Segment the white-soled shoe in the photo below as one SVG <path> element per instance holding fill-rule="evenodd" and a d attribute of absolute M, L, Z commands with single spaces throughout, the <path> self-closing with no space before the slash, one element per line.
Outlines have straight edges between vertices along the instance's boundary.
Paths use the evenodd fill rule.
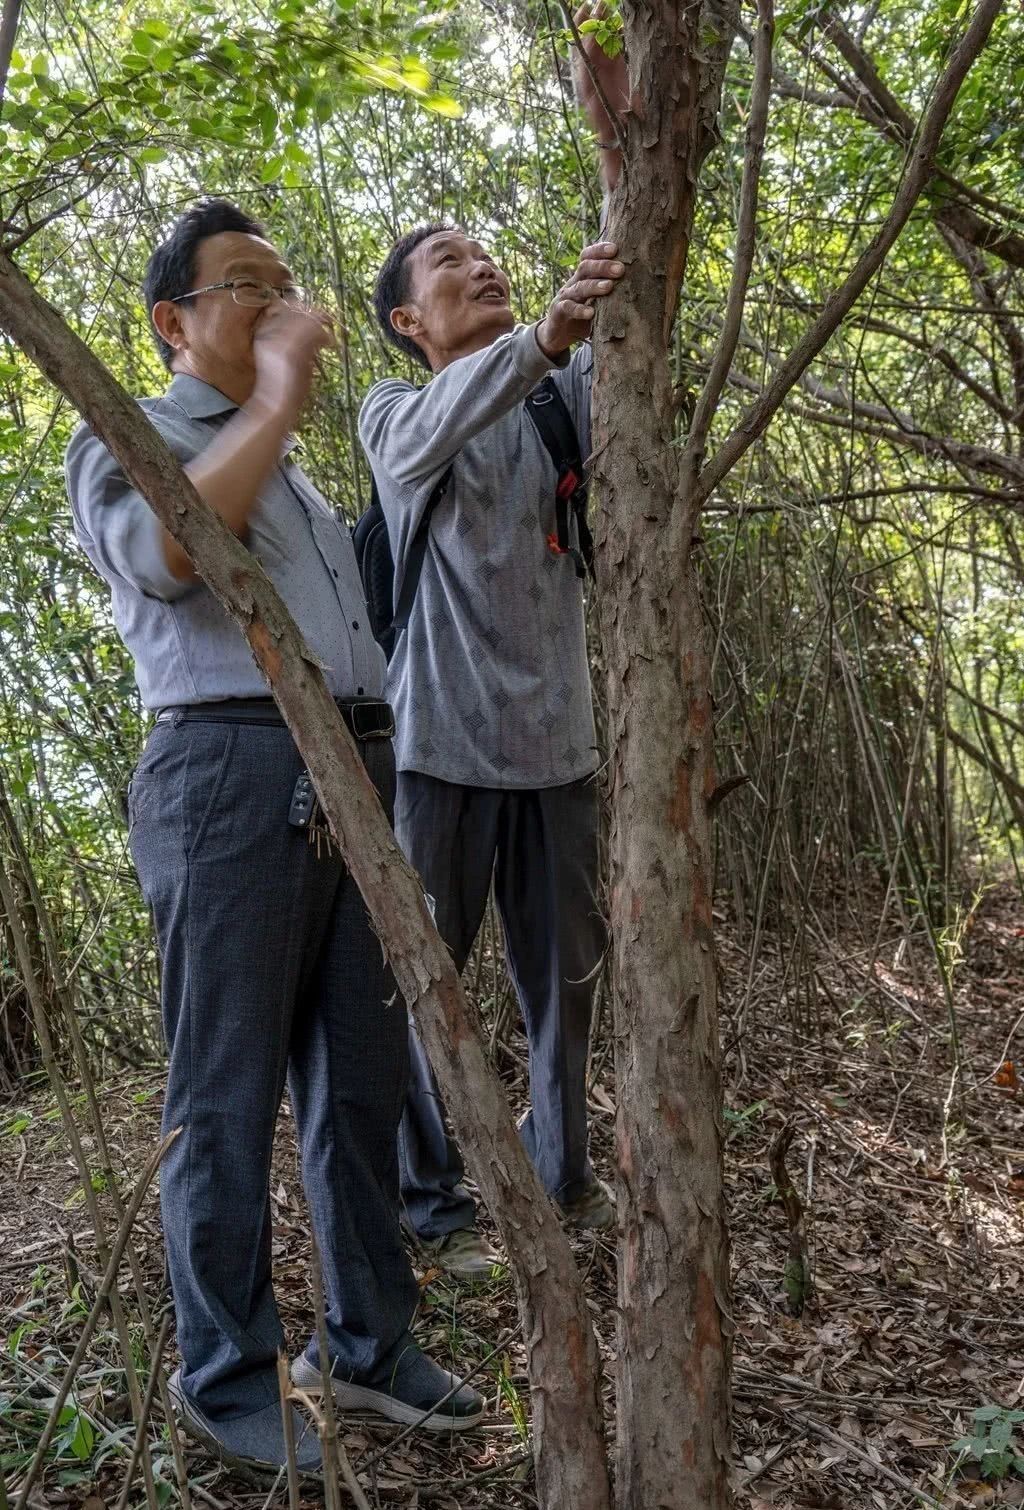
<path fill-rule="evenodd" d="M 334 1400 L 341 1411 L 367 1411 L 376 1413 L 404 1426 L 419 1425 L 422 1429 L 433 1432 L 462 1431 L 476 1426 L 484 1415 L 485 1399 L 467 1385 L 460 1386 L 448 1400 L 444 1399 L 456 1387 L 456 1377 L 429 1358 L 414 1344 L 410 1344 L 381 1377 L 359 1383 L 332 1378 Z M 291 1376 L 294 1384 L 310 1394 L 322 1393 L 322 1372 L 303 1354 L 292 1363 Z"/>

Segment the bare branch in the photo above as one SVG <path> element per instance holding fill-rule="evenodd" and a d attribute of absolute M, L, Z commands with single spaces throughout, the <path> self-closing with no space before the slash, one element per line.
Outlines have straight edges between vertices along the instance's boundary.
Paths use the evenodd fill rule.
<path fill-rule="evenodd" d="M 872 60 L 849 33 L 836 15 L 829 15 L 823 25 L 823 33 L 834 44 L 864 88 L 881 110 L 900 130 L 905 140 L 911 141 L 914 130 L 914 120 L 886 86 Z"/>
<path fill-rule="evenodd" d="M 4 0 L 2 15 L 0 19 L 0 106 L 3 102 L 9 69 L 20 18 L 21 0 Z"/>
<path fill-rule="evenodd" d="M 741 334 L 744 305 L 755 252 L 759 185 L 770 99 L 774 15 L 773 0 L 758 0 L 758 25 L 754 42 L 754 76 L 747 129 L 735 252 L 731 279 L 723 323 L 706 381 L 696 405 L 686 446 L 681 461 L 681 485 L 686 489 L 699 469 L 712 419 L 726 382 Z"/>
<path fill-rule="evenodd" d="M 963 81 L 986 42 L 1004 0 L 981 0 L 935 89 L 932 102 L 921 123 L 919 137 L 887 219 L 842 283 L 829 297 L 821 314 L 801 339 L 760 400 L 751 407 L 738 426 L 700 474 L 694 503 L 702 502 L 766 428 L 785 397 L 833 335 L 882 264 L 908 220 L 933 170 L 933 156 Z"/>
<path fill-rule="evenodd" d="M 1005 219 L 1021 219 L 1021 209 L 1000 203 L 976 191 L 937 164 L 934 175 L 947 183 L 957 197 L 954 201 L 944 198 L 933 206 L 934 218 L 980 249 L 985 250 L 1010 265 L 1024 268 L 1024 238 L 987 217 L 995 216 Z M 824 33 L 848 63 L 874 109 L 864 107 L 864 97 L 850 92 L 853 106 L 887 136 L 908 147 L 913 138 L 914 119 L 887 86 L 873 61 L 836 15 L 830 15 L 824 25 Z"/>

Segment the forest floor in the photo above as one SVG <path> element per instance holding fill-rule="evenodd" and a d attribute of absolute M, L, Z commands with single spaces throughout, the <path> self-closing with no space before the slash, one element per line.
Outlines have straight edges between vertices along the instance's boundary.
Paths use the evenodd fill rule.
<path fill-rule="evenodd" d="M 971 1430 L 973 1412 L 992 1406 L 979 1430 L 999 1440 L 1024 1402 L 1024 1093 L 1011 1063 L 1024 1019 L 1024 909 L 1010 884 L 987 891 L 966 929 L 953 989 L 964 1076 L 952 1086 L 949 1010 L 922 941 L 909 950 L 892 927 L 872 963 L 874 925 L 813 946 L 799 1010 L 781 941 L 763 939 L 753 980 L 731 924 L 720 928 L 723 1038 L 726 1044 L 726 1154 L 735 1283 L 735 1484 L 741 1510 L 788 1506 L 896 1510 L 918 1504 L 1023 1505 L 1024 1479 L 1013 1468 L 1001 1482 L 989 1482 L 952 1445 Z M 97 1283 L 94 1248 L 67 1146 L 48 1091 L 0 1107 L 0 1450 L 11 1488 L 40 1434 L 51 1397 L 79 1337 Z M 417 1330 L 424 1347 L 462 1374 L 489 1358 L 475 1380 L 491 1401 L 485 1426 L 454 1440 L 415 1434 L 394 1444 L 398 1429 L 345 1417 L 342 1438 L 373 1507 L 508 1510 L 535 1505 L 528 1449 L 529 1402 L 511 1284 L 506 1276 L 472 1289 L 447 1285 L 420 1267 L 423 1300 Z M 111 1449 L 133 1436 L 113 1332 L 105 1317 L 86 1354 L 53 1462 L 32 1504 L 94 1510 L 116 1506 L 125 1470 L 125 1454 Z M 290 1118 L 282 1117 L 273 1181 L 275 1281 L 290 1347 L 302 1348 L 311 1324 L 310 1256 Z M 105 1122 L 126 1190 L 130 1189 L 158 1135 L 162 1076 L 132 1071 L 101 1087 Z M 805 1207 L 814 1290 L 799 1319 L 791 1314 L 783 1282 L 788 1232 L 771 1171 L 770 1150 L 788 1118 L 795 1124 L 787 1172 Z M 611 1379 L 616 1291 L 613 1241 L 591 1237 L 574 1241 Z M 288 1503 L 282 1487 L 270 1498 L 188 1447 L 196 1510 L 254 1510 Z M 134 1237 L 153 1302 L 163 1294 L 157 1199 L 150 1192 Z M 593 1092 L 594 1161 L 609 1174 L 614 1086 L 605 1070 Z M 150 1437 L 162 1503 L 178 1501 L 158 1409 Z M 523 1105 L 522 1042 L 513 1037 L 506 1078 L 516 1107 Z M 130 1316 L 137 1315 L 126 1279 L 121 1286 Z M 140 1361 L 148 1355 L 134 1324 Z M 145 1503 L 138 1483 L 130 1503 Z"/>

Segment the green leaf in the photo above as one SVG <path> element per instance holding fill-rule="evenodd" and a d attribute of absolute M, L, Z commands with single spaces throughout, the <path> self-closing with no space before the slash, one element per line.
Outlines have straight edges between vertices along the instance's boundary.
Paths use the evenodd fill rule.
<path fill-rule="evenodd" d="M 460 119 L 464 114 L 463 107 L 453 97 L 443 94 L 429 94 L 420 102 L 430 111 L 451 119 Z"/>
<path fill-rule="evenodd" d="M 409 87 L 417 91 L 424 92 L 429 91 L 431 84 L 431 76 L 427 68 L 416 57 L 405 57 L 403 61 L 402 68 L 403 78 Z"/>
<path fill-rule="evenodd" d="M 285 159 L 283 153 L 271 157 L 260 172 L 260 181 L 265 184 L 275 181 L 280 175 L 285 165 Z"/>
<path fill-rule="evenodd" d="M 263 103 L 256 113 L 256 120 L 261 132 L 261 142 L 264 147 L 271 147 L 276 137 L 278 125 L 278 113 L 270 103 Z"/>
<path fill-rule="evenodd" d="M 156 49 L 156 41 L 147 29 L 135 29 L 132 34 L 132 44 L 136 52 L 144 57 L 149 57 Z"/>
<path fill-rule="evenodd" d="M 140 154 L 140 161 L 147 164 L 153 164 L 160 163 L 166 160 L 167 154 L 163 148 L 157 147 L 146 147 Z"/>
<path fill-rule="evenodd" d="M 95 1433 L 90 1423 L 80 1410 L 75 1410 L 75 1430 L 68 1444 L 68 1448 L 73 1455 L 80 1460 L 85 1460 L 90 1456 L 95 1438 Z"/>
<path fill-rule="evenodd" d="M 1012 1434 L 1012 1424 L 1004 1415 L 992 1422 L 989 1434 L 989 1446 L 990 1450 L 1002 1452 L 1009 1444 Z"/>
<path fill-rule="evenodd" d="M 158 18 L 150 18 L 143 23 L 143 29 L 151 36 L 161 41 L 166 40 L 171 34 L 171 26 L 163 20 Z"/>
<path fill-rule="evenodd" d="M 1003 1414 L 1002 1408 L 997 1405 L 989 1405 L 976 1409 L 973 1414 L 973 1419 L 975 1423 L 983 1423 L 993 1421 Z"/>
<path fill-rule="evenodd" d="M 31 70 L 32 74 L 38 78 L 45 77 L 49 74 L 49 62 L 45 55 L 39 53 L 32 61 Z"/>
<path fill-rule="evenodd" d="M 167 72 L 173 67 L 176 60 L 176 52 L 170 47 L 162 47 L 154 54 L 151 60 L 152 66 L 159 72 Z"/>

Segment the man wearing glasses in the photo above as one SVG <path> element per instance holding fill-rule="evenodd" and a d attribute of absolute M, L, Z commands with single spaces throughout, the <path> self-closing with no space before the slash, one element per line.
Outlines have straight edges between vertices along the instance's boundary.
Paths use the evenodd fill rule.
<path fill-rule="evenodd" d="M 409 1334 L 418 1288 L 401 1243 L 397 1215 L 396 1135 L 408 1078 L 405 1014 L 356 887 L 333 848 L 312 844 L 300 820 L 302 763 L 240 632 L 98 439 L 82 425 L 68 447 L 67 478 L 78 538 L 111 590 L 116 626 L 134 658 L 142 700 L 157 717 L 129 789 L 130 843 L 145 898 L 153 911 L 162 962 L 162 1009 L 170 1060 L 163 1126 L 183 1129 L 161 1166 L 161 1206 L 181 1357 L 171 1390 L 184 1425 L 229 1463 L 275 1469 L 286 1461 L 276 1371 L 283 1335 L 271 1284 L 270 1165 L 274 1128 L 286 1077 L 301 1146 L 304 1184 L 322 1257 L 334 1391 L 342 1408 L 375 1410 L 396 1421 L 446 1431 L 476 1424 L 484 1401 L 454 1378 L 421 1353 Z M 325 675 L 389 813 L 394 798 L 393 718 L 382 696 L 385 662 L 371 632 L 349 535 L 294 461 L 292 437 L 311 387 L 318 355 L 333 339 L 328 318 L 310 305 L 259 225 L 228 202 L 210 200 L 185 213 L 150 259 L 143 292 L 161 355 L 173 376 L 164 397 L 141 402 L 203 498 L 257 557 L 283 597 Z M 320 1358 L 314 1341 L 293 1367 L 297 1382 L 314 1388 Z M 300 1467 L 318 1468 L 319 1447 L 298 1420 Z"/>

